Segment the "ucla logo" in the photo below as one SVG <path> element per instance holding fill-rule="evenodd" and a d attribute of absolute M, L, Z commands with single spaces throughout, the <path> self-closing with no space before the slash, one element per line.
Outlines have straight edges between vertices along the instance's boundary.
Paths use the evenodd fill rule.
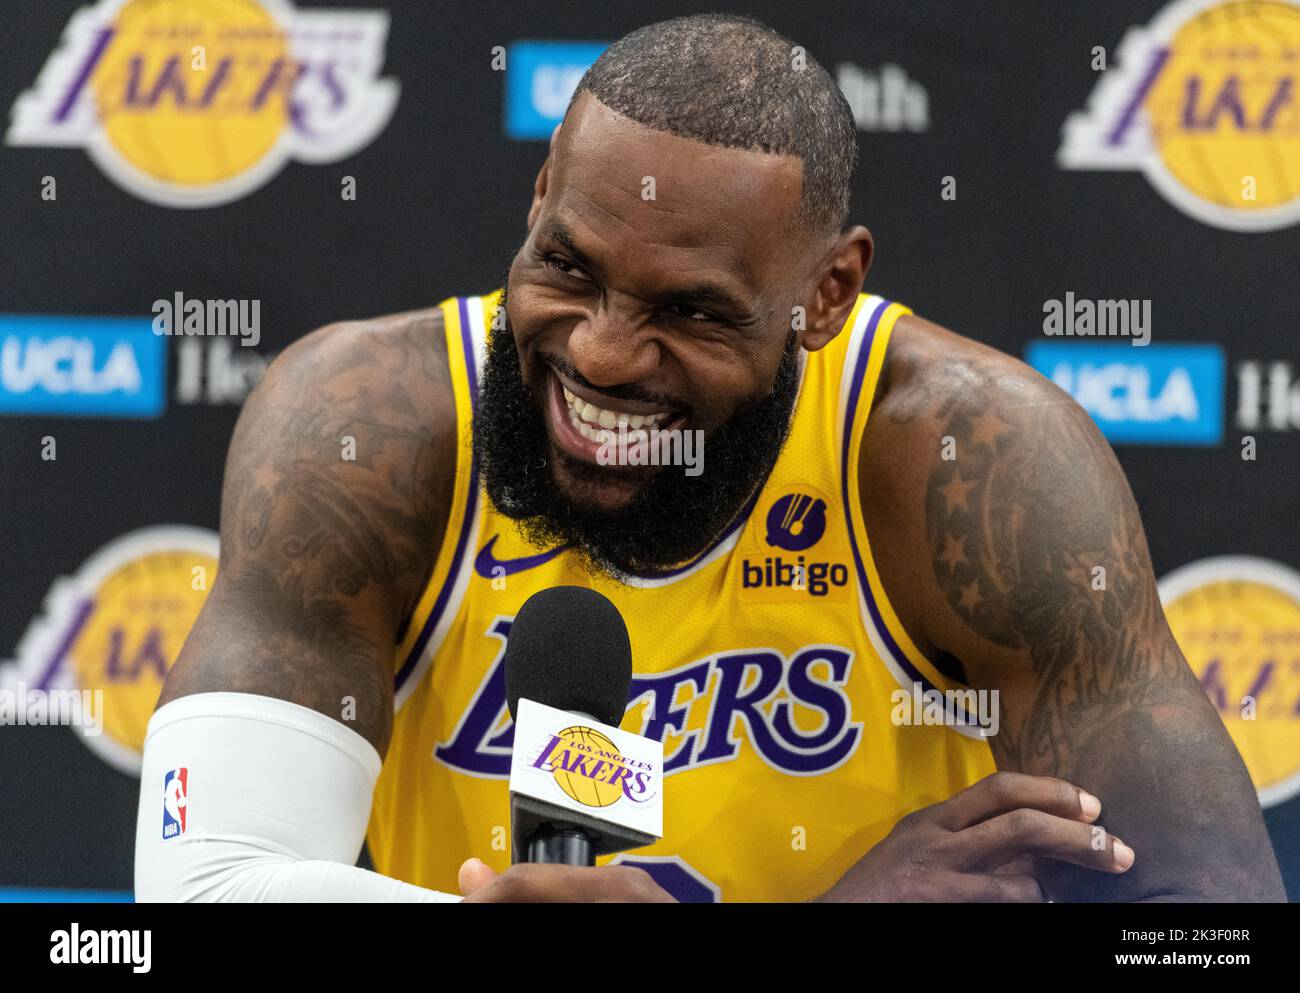
<path fill-rule="evenodd" d="M 83 147 L 109 179 L 149 202 L 174 207 L 207 207 L 236 200 L 266 183 L 291 159 L 317 164 L 340 161 L 369 144 L 385 128 L 399 97 L 397 82 L 379 78 L 389 23 L 387 12 L 370 10 L 297 10 L 286 0 L 103 0 L 76 12 L 68 23 L 60 47 L 50 56 L 36 83 L 15 102 L 6 142 L 12 146 Z"/>
<path fill-rule="evenodd" d="M 769 545 L 788 551 L 797 552 L 809 549 L 820 540 L 826 530 L 826 502 L 810 495 L 796 492 L 778 499 L 771 507 L 766 518 L 766 540 Z"/>
<path fill-rule="evenodd" d="M 0 413 L 119 417 L 158 417 L 165 411 L 166 340 L 153 334 L 147 318 L 83 317 L 60 317 L 44 315 L 0 315 Z"/>
<path fill-rule="evenodd" d="M 582 76 L 607 46 L 603 43 L 580 41 L 516 41 L 509 46 L 505 66 L 505 133 L 510 139 L 546 141 L 563 117 L 573 93 Z"/>
<path fill-rule="evenodd" d="M 1222 349 L 1216 345 L 1192 344 L 1153 344 L 1137 350 L 1127 345 L 1089 342 L 1034 341 L 1026 349 L 1026 362 L 1072 396 L 1091 416 L 1108 440 L 1116 443 L 1214 446 L 1223 440 L 1225 363 Z"/>
<path fill-rule="evenodd" d="M 1204 223 L 1231 230 L 1260 231 L 1277 229 L 1300 222 L 1300 87 L 1296 87 L 1296 69 L 1300 54 L 1300 2 L 1289 0 L 1261 3 L 1250 0 L 1178 0 L 1161 10 L 1149 27 L 1131 29 L 1118 48 L 1118 65 L 1101 72 L 1086 111 L 1073 114 L 1066 122 L 1057 160 L 1063 169 L 1140 170 L 1161 194 L 1184 213 Z"/>
<path fill-rule="evenodd" d="M 862 724 L 851 721 L 851 704 L 845 688 L 853 660 L 852 651 L 833 645 L 816 645 L 803 648 L 788 658 L 776 650 L 758 648 L 722 653 L 661 674 L 633 676 L 625 728 L 664 745 L 664 775 L 737 759 L 743 746 L 753 749 L 768 765 L 790 775 L 813 776 L 835 770 L 853 754 L 861 740 Z M 501 648 L 448 742 L 435 748 L 435 759 L 462 772 L 485 778 L 509 779 L 515 728 L 507 711 L 503 657 L 511 621 L 500 617 L 486 633 L 501 640 Z M 617 799 L 619 792 L 610 788 L 602 795 L 594 786 L 574 781 L 589 799 Z M 745 730 L 743 741 L 731 734 L 738 717 Z"/>

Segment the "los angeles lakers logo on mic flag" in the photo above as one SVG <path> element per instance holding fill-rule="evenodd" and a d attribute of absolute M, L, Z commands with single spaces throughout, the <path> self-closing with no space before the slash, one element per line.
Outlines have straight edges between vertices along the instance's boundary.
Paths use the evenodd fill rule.
<path fill-rule="evenodd" d="M 662 837 L 663 750 L 660 742 L 592 721 L 574 725 L 573 714 L 520 698 L 509 790 L 577 812 L 598 814 L 601 819 L 656 837 Z"/>

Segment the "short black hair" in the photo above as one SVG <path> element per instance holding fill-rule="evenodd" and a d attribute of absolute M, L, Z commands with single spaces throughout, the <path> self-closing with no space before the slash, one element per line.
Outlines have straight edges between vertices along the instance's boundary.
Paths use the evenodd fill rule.
<path fill-rule="evenodd" d="M 847 100 L 824 68 L 789 40 L 756 19 L 740 15 L 699 14 L 657 22 L 632 32 L 610 46 L 582 76 L 572 101 L 586 91 L 610 109 L 645 126 L 711 144 L 797 156 L 804 164 L 798 223 L 809 233 L 841 232 L 848 218 L 852 177 L 857 159 L 856 125 Z"/>

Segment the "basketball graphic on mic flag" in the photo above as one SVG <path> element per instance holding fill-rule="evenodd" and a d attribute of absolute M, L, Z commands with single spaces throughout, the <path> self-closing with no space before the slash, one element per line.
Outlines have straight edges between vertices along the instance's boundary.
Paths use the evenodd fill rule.
<path fill-rule="evenodd" d="M 522 697 L 515 703 L 515 736 L 509 787 L 513 803 L 539 801 L 548 806 L 543 821 L 556 821 L 556 806 L 615 838 L 662 837 L 663 760 L 662 742 Z M 559 814 L 560 822 L 569 819 Z"/>
<path fill-rule="evenodd" d="M 555 758 L 555 780 L 562 790 L 573 799 L 587 806 L 602 807 L 611 805 L 624 794 L 617 779 L 614 784 L 580 773 L 583 762 L 592 767 L 603 760 L 621 768 L 622 757 L 614 743 L 606 736 L 589 727 L 573 726 L 557 732 L 557 737 L 570 744 L 568 750 Z M 565 755 L 570 756 L 567 762 L 562 760 Z"/>

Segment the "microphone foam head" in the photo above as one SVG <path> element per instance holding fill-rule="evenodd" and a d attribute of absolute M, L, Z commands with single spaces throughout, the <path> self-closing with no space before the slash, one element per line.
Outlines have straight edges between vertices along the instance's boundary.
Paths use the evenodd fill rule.
<path fill-rule="evenodd" d="M 626 626 L 617 608 L 605 596 L 589 588 L 561 586 L 539 591 L 525 602 L 513 620 L 504 657 L 507 701 L 511 715 L 515 718 L 520 697 L 562 710 L 582 712 L 607 725 L 619 726 L 627 707 L 632 671 L 631 648 Z"/>

